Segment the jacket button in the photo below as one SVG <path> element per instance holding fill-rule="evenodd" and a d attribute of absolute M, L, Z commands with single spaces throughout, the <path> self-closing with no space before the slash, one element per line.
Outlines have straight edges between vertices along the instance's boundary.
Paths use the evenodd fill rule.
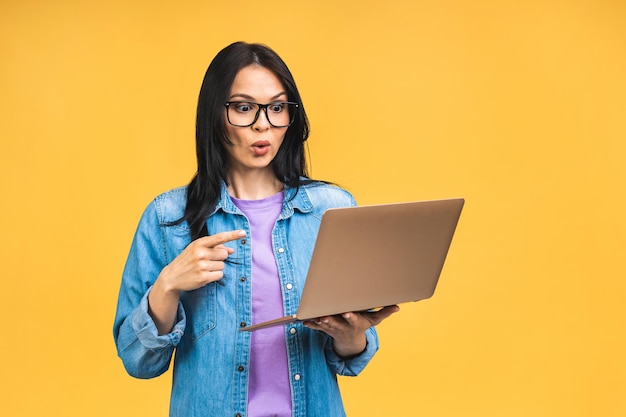
<path fill-rule="evenodd" d="M 284 253 L 285 252 L 284 248 L 279 248 L 278 251 L 280 253 Z"/>
<path fill-rule="evenodd" d="M 240 322 L 240 327 L 246 327 L 246 322 Z"/>
<path fill-rule="evenodd" d="M 240 280 L 241 282 L 245 282 L 246 281 L 246 277 L 241 277 Z"/>
<path fill-rule="evenodd" d="M 237 369 L 241 372 L 244 371 L 245 367 L 241 365 L 239 365 Z"/>
<path fill-rule="evenodd" d="M 241 242 L 242 245 L 245 245 L 247 241 L 245 240 L 247 239 L 242 239 Z"/>
<path fill-rule="evenodd" d="M 295 374 L 294 376 L 294 380 L 299 381 L 301 377 L 300 374 Z"/>
<path fill-rule="evenodd" d="M 297 334 L 295 333 L 297 332 L 296 328 L 292 327 L 289 331 L 291 335 Z"/>

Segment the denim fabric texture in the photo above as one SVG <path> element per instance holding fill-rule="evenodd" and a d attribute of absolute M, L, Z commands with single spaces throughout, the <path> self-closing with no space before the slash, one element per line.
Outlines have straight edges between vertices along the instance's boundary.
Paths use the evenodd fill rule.
<path fill-rule="evenodd" d="M 191 241 L 186 222 L 171 226 L 166 225 L 183 217 L 186 200 L 186 187 L 180 187 L 156 197 L 143 213 L 134 238 L 123 274 L 114 326 L 114 337 L 118 353 L 128 373 L 136 378 L 153 378 L 167 371 L 174 355 L 170 417 L 246 416 L 249 359 L 250 355 L 250 332 L 239 332 L 239 327 L 251 323 L 251 243 L 247 237 L 225 244 L 236 250 L 225 267 L 223 279 L 196 290 L 181 293 L 177 321 L 171 333 L 160 336 L 148 312 L 147 296 L 159 274 Z M 367 349 L 359 356 L 344 360 L 334 352 L 332 339 L 326 334 L 308 329 L 298 322 L 284 326 L 286 338 L 294 417 L 345 416 L 336 375 L 355 376 L 362 371 L 378 349 L 378 339 L 374 327 L 367 330 Z M 276 222 L 272 235 L 273 247 L 277 262 L 282 291 L 284 313 L 288 315 L 296 313 L 322 215 L 327 208 L 352 206 L 357 204 L 348 192 L 332 185 L 313 183 L 294 189 L 286 189 L 282 211 Z M 250 231 L 247 219 L 231 200 L 223 183 L 220 200 L 207 222 L 209 234 L 239 229 Z"/>

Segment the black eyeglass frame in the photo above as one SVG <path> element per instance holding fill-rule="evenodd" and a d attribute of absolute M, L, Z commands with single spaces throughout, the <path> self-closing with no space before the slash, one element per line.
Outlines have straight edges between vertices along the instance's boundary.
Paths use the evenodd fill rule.
<path fill-rule="evenodd" d="M 227 110 L 226 113 L 228 122 L 233 126 L 238 127 L 248 127 L 253 125 L 257 122 L 261 109 L 263 109 L 265 113 L 268 123 L 273 127 L 280 128 L 289 127 L 295 121 L 295 117 L 296 113 L 299 108 L 299 103 L 286 101 L 278 101 L 265 104 L 258 103 L 250 101 L 231 101 L 223 103 Z M 231 122 L 228 109 L 231 105 L 236 104 L 245 104 L 243 103 L 257 105 L 258 107 L 257 111 L 252 122 L 246 125 L 241 125 L 235 124 Z M 267 112 L 268 107 L 276 104 L 280 104 L 293 105 L 294 109 L 293 114 L 290 115 L 290 121 L 288 125 L 282 125 L 278 126 L 273 124 L 270 119 Z"/>

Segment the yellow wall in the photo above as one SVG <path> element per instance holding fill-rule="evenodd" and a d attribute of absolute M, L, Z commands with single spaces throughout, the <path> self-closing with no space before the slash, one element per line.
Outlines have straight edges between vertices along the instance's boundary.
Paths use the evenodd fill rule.
<path fill-rule="evenodd" d="M 369 368 L 358 378 L 340 380 L 350 416 L 626 416 L 625 255 L 626 237 L 626 3 L 620 0 L 556 1 L 443 0 L 389 1 L 55 1 L 16 0 L 0 2 L 0 165 L 2 284 L 0 303 L 3 326 L 0 416 L 166 416 L 171 376 L 143 382 L 127 377 L 115 353 L 111 329 L 121 271 L 140 212 L 157 193 L 187 182 L 194 172 L 194 104 L 205 68 L 218 49 L 235 40 L 267 42 L 287 60 L 298 82 L 313 126 L 309 147 L 314 177 L 336 181 L 351 190 L 362 204 L 461 196 L 468 200 L 437 292 L 431 300 L 403 306 L 402 313 L 379 328 L 383 347 Z"/>

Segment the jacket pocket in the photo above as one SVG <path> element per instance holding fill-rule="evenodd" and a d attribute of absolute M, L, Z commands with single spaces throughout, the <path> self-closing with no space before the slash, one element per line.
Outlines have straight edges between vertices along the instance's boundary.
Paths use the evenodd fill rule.
<path fill-rule="evenodd" d="M 216 282 L 212 282 L 201 288 L 181 294 L 181 300 L 183 304 L 187 318 L 187 323 L 185 332 L 185 336 L 190 338 L 193 344 L 200 338 L 216 327 L 216 296 Z"/>

